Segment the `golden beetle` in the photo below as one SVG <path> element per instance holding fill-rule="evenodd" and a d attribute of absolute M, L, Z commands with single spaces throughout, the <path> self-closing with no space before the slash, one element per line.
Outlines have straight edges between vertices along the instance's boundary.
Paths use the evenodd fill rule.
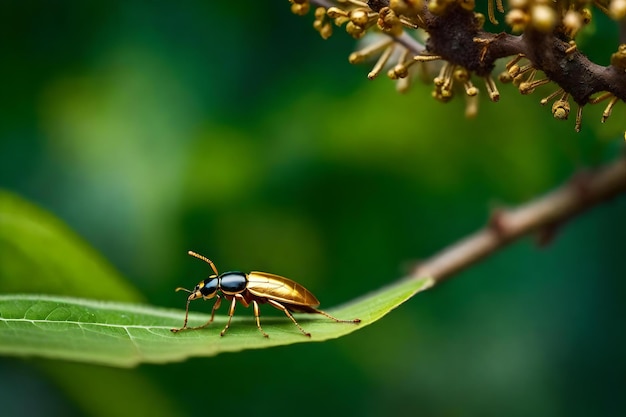
<path fill-rule="evenodd" d="M 229 310 L 229 320 L 219 336 L 224 336 L 229 327 L 238 301 L 246 307 L 252 304 L 257 327 L 264 337 L 270 337 L 262 328 L 260 322 L 259 304 L 266 303 L 284 312 L 306 337 L 312 336 L 300 326 L 291 312 L 315 313 L 323 315 L 336 322 L 349 323 L 360 323 L 361 319 L 345 320 L 340 320 L 316 308 L 320 303 L 314 295 L 300 284 L 284 277 L 269 273 L 255 271 L 248 273 L 233 271 L 219 274 L 213 262 L 205 257 L 190 250 L 188 254 L 204 261 L 209 264 L 214 274 L 199 282 L 192 291 L 178 286 L 175 291 L 185 291 L 190 294 L 187 299 L 185 319 L 183 327 L 170 330 L 175 333 L 185 330 L 197 330 L 208 326 L 213 322 L 215 313 L 221 304 L 222 297 L 231 302 Z M 212 308 L 210 320 L 201 326 L 193 327 L 187 327 L 190 302 L 198 298 L 209 299 L 218 297 Z"/>

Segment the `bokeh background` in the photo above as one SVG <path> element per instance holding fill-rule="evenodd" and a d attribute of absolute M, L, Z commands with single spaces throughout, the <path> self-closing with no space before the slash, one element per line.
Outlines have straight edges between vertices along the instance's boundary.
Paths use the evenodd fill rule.
<path fill-rule="evenodd" d="M 505 85 L 497 105 L 483 99 L 477 119 L 465 120 L 463 98 L 444 105 L 430 99 L 430 86 L 417 83 L 408 95 L 398 95 L 390 80 L 367 81 L 368 66 L 350 66 L 346 60 L 355 43 L 340 30 L 326 42 L 311 28 L 312 18 L 290 15 L 288 1 L 61 1 L 3 1 L 0 5 L 0 185 L 58 216 L 108 260 L 151 304 L 182 309 L 184 301 L 172 288 L 193 285 L 207 273 L 205 266 L 185 255 L 190 248 L 210 256 L 221 270 L 264 270 L 290 277 L 308 286 L 327 307 L 342 303 L 400 278 L 416 263 L 483 225 L 492 207 L 523 203 L 565 181 L 575 170 L 609 161 L 621 153 L 626 106 L 619 103 L 607 125 L 599 125 L 602 108 L 586 109 L 582 133 L 574 134 L 573 121 L 557 122 L 537 102 L 550 88 L 526 98 Z M 569 223 L 548 248 L 537 248 L 529 238 L 515 244 L 433 290 L 422 293 L 379 322 L 345 338 L 320 344 L 303 344 L 123 370 L 35 359 L 0 358 L 1 416 L 205 416 L 209 415 L 304 416 L 381 416 L 385 415 L 462 416 L 624 415 L 626 411 L 625 260 L 626 200 L 623 196 Z M 579 46 L 597 62 L 605 64 L 617 46 L 617 28 L 610 20 L 597 19 Z M 46 292 L 36 277 L 24 277 L 23 291 Z M 85 275 L 84 286 L 98 286 Z"/>

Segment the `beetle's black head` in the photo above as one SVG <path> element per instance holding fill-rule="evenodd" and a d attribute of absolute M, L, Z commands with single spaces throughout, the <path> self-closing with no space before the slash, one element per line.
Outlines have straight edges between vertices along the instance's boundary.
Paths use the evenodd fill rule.
<path fill-rule="evenodd" d="M 188 301 L 190 301 L 201 298 L 210 299 L 216 296 L 219 285 L 219 279 L 217 275 L 211 275 L 210 277 L 204 280 L 197 284 L 193 290 L 189 290 L 182 287 L 177 287 L 176 292 L 181 290 L 189 293 Z"/>
<path fill-rule="evenodd" d="M 209 299 L 214 298 L 216 294 L 218 289 L 218 285 L 219 281 L 217 275 L 212 275 L 199 283 L 194 289 L 188 298 L 191 300 L 199 298 Z"/>

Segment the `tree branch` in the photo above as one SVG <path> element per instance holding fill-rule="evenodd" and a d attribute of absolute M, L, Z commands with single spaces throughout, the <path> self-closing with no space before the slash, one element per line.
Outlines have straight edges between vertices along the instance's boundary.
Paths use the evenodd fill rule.
<path fill-rule="evenodd" d="M 409 279 L 415 279 L 419 277 L 430 276 L 438 283 L 461 271 L 492 254 L 514 240 L 533 233 L 539 233 L 539 242 L 544 243 L 553 236 L 556 229 L 572 217 L 621 193 L 626 191 L 626 156 L 598 170 L 579 174 L 556 190 L 536 200 L 516 208 L 496 211 L 492 216 L 487 226 L 421 263 L 415 268 Z"/>

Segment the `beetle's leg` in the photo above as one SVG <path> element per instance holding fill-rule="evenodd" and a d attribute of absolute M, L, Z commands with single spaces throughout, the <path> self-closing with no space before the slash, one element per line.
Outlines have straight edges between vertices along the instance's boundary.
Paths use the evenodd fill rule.
<path fill-rule="evenodd" d="M 268 334 L 264 332 L 260 324 L 260 315 L 259 306 L 256 300 L 252 300 L 254 314 L 257 326 L 259 330 L 263 335 L 264 337 L 269 338 Z"/>
<path fill-rule="evenodd" d="M 171 329 L 170 328 L 171 332 L 176 333 L 180 331 L 188 329 L 187 327 L 189 310 L 189 305 L 191 300 L 188 299 L 187 301 L 186 308 L 186 313 L 183 326 L 184 327 Z"/>
<path fill-rule="evenodd" d="M 244 296 L 240 293 L 236 294 L 234 296 L 244 307 L 248 308 L 250 304 L 249 303 Z"/>
<path fill-rule="evenodd" d="M 346 320 L 344 320 L 338 319 L 323 311 L 312 308 L 316 314 L 317 313 L 323 315 L 328 318 L 336 322 L 341 323 L 360 323 L 361 321 L 360 319 Z"/>
<path fill-rule="evenodd" d="M 284 306 L 278 302 L 271 299 L 267 299 L 268 304 L 269 304 L 278 309 L 284 312 L 293 322 L 304 335 L 311 338 L 311 334 L 307 332 L 301 327 L 288 309 Z"/>
<path fill-rule="evenodd" d="M 229 318 L 227 323 L 223 330 L 221 331 L 220 336 L 224 336 L 224 335 L 230 326 L 232 318 L 234 314 L 235 308 L 237 302 L 237 298 L 233 296 L 231 303 L 231 305 L 229 309 Z"/>
<path fill-rule="evenodd" d="M 196 330 L 204 328 L 208 326 L 212 323 L 214 319 L 215 311 L 220 307 L 221 303 L 221 297 L 218 295 L 216 295 L 217 298 L 212 308 L 211 317 L 206 323 L 200 326 L 194 327 L 190 329 L 192 330 Z"/>

